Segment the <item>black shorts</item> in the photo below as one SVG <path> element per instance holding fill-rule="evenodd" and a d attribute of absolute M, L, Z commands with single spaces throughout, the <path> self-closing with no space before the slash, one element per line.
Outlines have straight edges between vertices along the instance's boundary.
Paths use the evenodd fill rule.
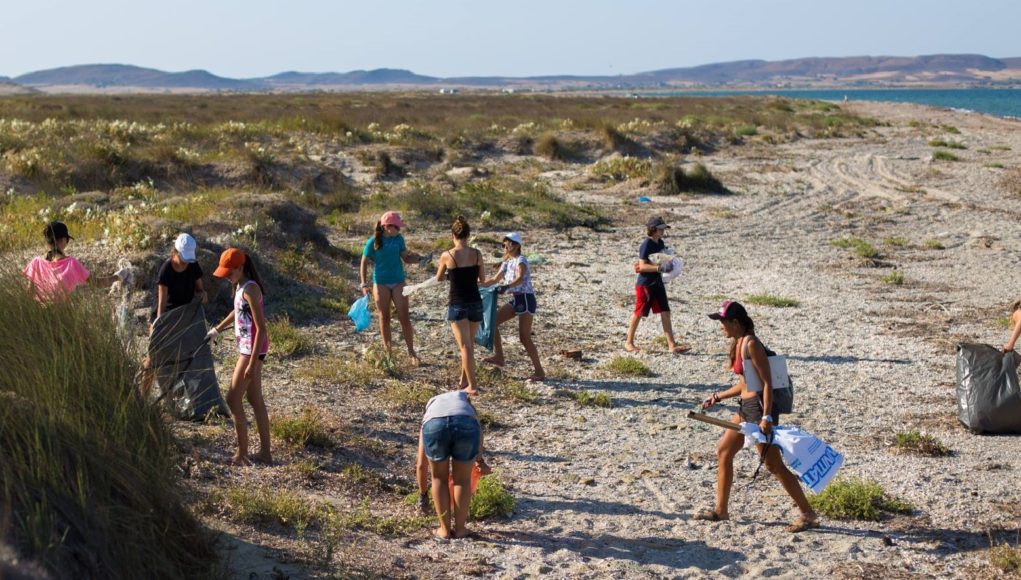
<path fill-rule="evenodd" d="M 513 308 L 516 315 L 520 315 L 529 314 L 534 315 L 537 310 L 537 304 L 535 296 L 533 293 L 526 293 L 522 294 L 513 294 L 510 304 Z"/>
<path fill-rule="evenodd" d="M 742 421 L 756 424 L 760 423 L 763 417 L 763 409 L 761 395 L 749 398 L 740 400 L 739 416 Z M 774 409 L 771 414 L 774 426 L 779 423 L 779 413 Z"/>

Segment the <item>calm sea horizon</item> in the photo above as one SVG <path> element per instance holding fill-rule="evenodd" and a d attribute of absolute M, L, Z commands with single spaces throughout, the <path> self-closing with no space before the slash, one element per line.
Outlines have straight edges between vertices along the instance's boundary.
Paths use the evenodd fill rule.
<path fill-rule="evenodd" d="M 988 114 L 1005 117 L 1021 118 L 1021 89 L 960 88 L 962 89 L 856 89 L 792 90 L 776 89 L 754 90 L 715 90 L 641 94 L 641 96 L 664 96 L 677 97 L 755 95 L 773 95 L 792 98 L 834 101 L 853 100 L 899 102 L 920 104 Z"/>

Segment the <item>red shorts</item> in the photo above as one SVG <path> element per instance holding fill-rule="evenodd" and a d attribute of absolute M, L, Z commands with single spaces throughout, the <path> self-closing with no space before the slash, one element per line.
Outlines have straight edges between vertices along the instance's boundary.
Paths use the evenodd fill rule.
<path fill-rule="evenodd" d="M 647 317 L 650 311 L 657 314 L 670 311 L 668 300 L 664 285 L 657 285 L 655 286 L 636 286 L 636 301 L 634 313 L 643 317 Z"/>

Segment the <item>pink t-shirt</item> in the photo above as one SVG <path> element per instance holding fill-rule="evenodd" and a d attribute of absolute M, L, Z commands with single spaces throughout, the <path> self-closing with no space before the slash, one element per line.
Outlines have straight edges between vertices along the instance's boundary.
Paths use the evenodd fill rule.
<path fill-rule="evenodd" d="M 34 284 L 38 299 L 42 301 L 56 301 L 65 299 L 76 287 L 85 283 L 91 274 L 75 257 L 67 257 L 54 261 L 48 261 L 41 257 L 35 257 L 24 270 L 24 274 Z"/>

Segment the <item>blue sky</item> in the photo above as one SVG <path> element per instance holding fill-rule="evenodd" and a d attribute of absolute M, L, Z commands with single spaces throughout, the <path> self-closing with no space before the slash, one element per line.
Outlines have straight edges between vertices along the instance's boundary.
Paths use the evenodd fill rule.
<path fill-rule="evenodd" d="M 392 67 L 435 76 L 581 74 L 619 74 L 744 59 L 774 60 L 809 56 L 910 55 L 941 53 L 978 53 L 996 57 L 1021 56 L 1016 24 L 1021 21 L 1021 1 L 1015 0 L 719 0 L 508 0 L 504 1 L 468 0 L 163 0 L 9 0 L 0 21 L 0 76 L 12 76 L 56 66 L 93 63 L 127 63 L 173 71 L 201 68 L 226 77 L 256 77 L 289 70 L 321 72 Z"/>

